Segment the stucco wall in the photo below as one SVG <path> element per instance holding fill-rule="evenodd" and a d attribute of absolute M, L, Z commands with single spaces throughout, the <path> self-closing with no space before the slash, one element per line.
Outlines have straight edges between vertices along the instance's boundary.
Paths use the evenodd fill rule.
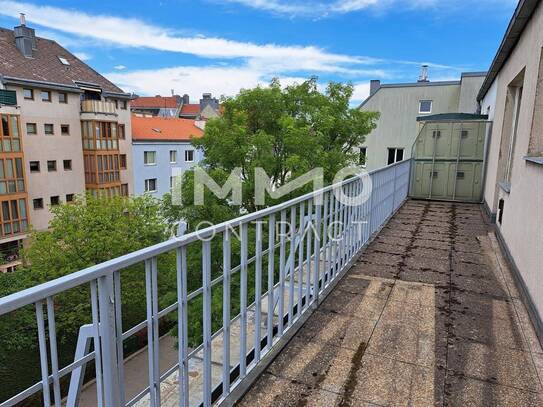
<path fill-rule="evenodd" d="M 151 194 L 159 198 L 170 191 L 170 179 L 175 169 L 187 170 L 202 160 L 203 156 L 202 152 L 196 149 L 188 142 L 142 142 L 138 141 L 132 143 L 133 153 L 134 191 L 135 195 L 142 195 L 145 191 L 145 179 L 157 178 L 157 191 Z M 144 165 L 144 151 L 156 151 L 156 165 Z M 185 150 L 194 150 L 194 162 L 185 162 Z M 170 163 L 170 150 L 177 150 L 177 162 L 174 164 Z"/>
<path fill-rule="evenodd" d="M 460 94 L 458 108 L 458 113 L 476 113 L 478 106 L 477 99 L 476 97 L 484 81 L 485 77 L 481 75 L 477 76 L 472 76 L 466 75 L 461 78 Z"/>
<path fill-rule="evenodd" d="M 365 111 L 377 111 L 381 113 L 376 129 L 368 135 L 364 144 L 367 149 L 367 158 L 366 169 L 371 170 L 382 167 L 387 165 L 388 148 L 404 148 L 404 158 L 410 157 L 412 146 L 418 134 L 418 124 L 416 120 L 419 115 L 419 100 L 432 100 L 433 102 L 431 114 L 456 112 L 458 108 L 460 89 L 459 83 L 453 85 L 397 87 L 390 88 L 382 87 L 360 108 Z"/>
<path fill-rule="evenodd" d="M 497 225 L 529 291 L 532 299 L 541 316 L 543 316 L 543 210 L 543 166 L 527 162 L 523 157 L 527 155 L 534 114 L 534 103 L 540 58 L 543 46 L 543 9 L 540 5 L 529 22 L 518 44 L 499 74 L 495 82 L 496 90 L 496 107 L 488 167 L 488 172 L 485 199 L 494 212 L 500 199 L 504 200 L 503 222 Z M 499 169 L 504 164 L 499 155 L 500 142 L 502 138 L 507 87 L 525 67 L 525 72 L 521 107 L 512 167 L 510 194 L 506 192 L 497 185 Z M 535 114 L 542 115 L 543 111 L 536 111 Z"/>
<path fill-rule="evenodd" d="M 42 102 L 39 89 L 34 89 L 34 100 L 25 100 L 23 94 L 23 88 L 7 86 L 7 89 L 17 90 L 17 101 L 20 106 L 21 124 L 27 183 L 29 213 L 32 226 L 37 229 L 46 229 L 52 216 L 48 210 L 51 196 L 59 196 L 61 202 L 65 202 L 65 194 L 79 194 L 85 191 L 80 118 L 80 103 L 79 94 L 68 93 L 68 104 L 62 104 L 58 102 L 58 92 L 52 91 L 51 102 Z M 40 161 L 40 173 L 30 173 L 29 161 Z M 37 135 L 27 135 L 26 128 L 26 123 L 36 123 L 37 129 Z M 52 173 L 47 170 L 47 160 L 57 160 L 57 171 Z M 37 198 L 42 198 L 44 203 L 44 209 L 33 210 L 33 200 Z M 44 135 L 44 123 L 52 123 L 54 127 L 54 135 Z M 68 124 L 71 132 L 68 136 L 61 135 L 61 124 Z M 63 170 L 63 160 L 72 159 L 72 170 Z"/>

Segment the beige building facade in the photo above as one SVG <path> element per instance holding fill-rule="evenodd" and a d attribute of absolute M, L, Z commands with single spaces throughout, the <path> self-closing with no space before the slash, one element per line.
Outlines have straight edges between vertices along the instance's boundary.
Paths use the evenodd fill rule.
<path fill-rule="evenodd" d="M 17 249 L 31 228 L 42 230 L 47 228 L 52 217 L 51 206 L 67 203 L 88 192 L 97 195 L 127 195 L 132 193 L 133 179 L 130 166 L 132 162 L 130 102 L 131 97 L 54 41 L 36 37 L 33 30 L 22 21 L 14 30 L 0 29 L 0 116 L 2 120 L 0 154 L 0 248 L 0 271 L 9 271 L 17 261 Z"/>
<path fill-rule="evenodd" d="M 484 196 L 485 205 L 490 216 L 495 220 L 500 241 L 516 271 L 519 285 L 524 292 L 528 308 L 543 340 L 543 128 L 543 8 L 538 1 L 520 1 L 489 72 L 489 76 L 483 85 L 478 97 L 482 111 L 488 113 L 493 122 L 489 145 L 487 175 Z"/>
<path fill-rule="evenodd" d="M 416 117 L 446 113 L 476 113 L 478 106 L 475 98 L 487 73 L 479 72 L 463 73 L 459 81 L 442 81 L 432 82 L 427 79 L 426 73 L 422 73 L 419 82 L 399 84 L 382 84 L 378 81 L 371 81 L 370 96 L 361 104 L 360 109 L 364 111 L 375 111 L 381 113 L 376 128 L 369 134 L 361 147 L 361 162 L 365 165 L 367 170 L 373 170 L 407 158 L 411 157 L 413 145 L 418 135 L 420 127 Z"/>

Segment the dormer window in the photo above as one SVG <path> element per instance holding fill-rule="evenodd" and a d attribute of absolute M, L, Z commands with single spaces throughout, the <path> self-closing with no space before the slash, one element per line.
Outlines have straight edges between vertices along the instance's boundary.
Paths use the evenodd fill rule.
<path fill-rule="evenodd" d="M 70 62 L 64 57 L 58 56 L 59 61 L 64 65 L 69 66 L 70 64 Z"/>

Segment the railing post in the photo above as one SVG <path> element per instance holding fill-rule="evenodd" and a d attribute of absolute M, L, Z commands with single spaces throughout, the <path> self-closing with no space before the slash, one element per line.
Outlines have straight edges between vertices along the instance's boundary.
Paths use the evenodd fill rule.
<path fill-rule="evenodd" d="M 104 404 L 105 407 L 117 407 L 120 403 L 120 384 L 118 380 L 119 363 L 117 355 L 117 351 L 115 319 L 115 302 L 113 280 L 113 275 L 98 278 L 98 299 L 100 324 L 99 325 L 101 354 L 102 358 L 102 369 Z"/>
<path fill-rule="evenodd" d="M 393 192 L 392 209 L 391 214 L 395 212 L 394 211 L 396 208 L 395 200 L 396 196 L 396 183 L 397 169 L 397 165 L 394 166 L 393 185 Z"/>

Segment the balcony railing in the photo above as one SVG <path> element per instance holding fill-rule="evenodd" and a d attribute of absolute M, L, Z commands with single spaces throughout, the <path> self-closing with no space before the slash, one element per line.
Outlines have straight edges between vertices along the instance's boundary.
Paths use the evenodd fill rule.
<path fill-rule="evenodd" d="M 0 317 L 32 304 L 35 308 L 41 366 L 41 381 L 3 403 L 1 407 L 11 406 L 43 390 L 44 405 L 61 406 L 61 377 L 71 375 L 67 407 L 77 405 L 84 366 L 94 359 L 98 406 L 161 405 L 161 398 L 172 394 L 160 390 L 162 385 L 173 385 L 179 406 L 229 404 L 235 400 L 263 367 L 267 360 L 284 346 L 286 339 L 296 331 L 355 260 L 359 251 L 402 204 L 407 197 L 410 172 L 410 161 L 404 161 L 369 173 L 365 178 L 356 177 L 266 209 L 158 244 L 0 299 Z M 94 343 L 92 353 L 76 353 L 74 362 L 60 369 L 58 359 L 55 296 L 74 288 L 90 286 L 92 323 L 81 328 Z M 145 265 L 147 319 L 135 326 L 123 330 L 121 298 L 122 269 L 141 263 Z M 125 391 L 123 341 L 146 328 L 148 344 L 148 384 L 129 397 Z M 158 299 L 158 256 L 174 251 L 176 258 L 177 300 L 160 309 Z M 167 370 L 160 366 L 159 322 L 174 312 L 178 320 L 178 357 Z M 187 259 L 193 249 L 201 253 L 201 286 L 189 293 Z M 189 323 L 189 306 L 195 301 L 200 301 L 203 330 L 197 332 L 203 339 L 199 345 L 188 343 L 195 325 Z M 344 191 L 349 197 L 367 192 L 369 178 L 372 186 L 369 199 L 351 206 L 338 199 L 338 191 Z M 212 307 L 212 292 L 221 294 L 223 307 L 218 310 Z M 196 365 L 201 374 L 199 378 L 188 373 Z M 240 246 L 231 244 L 239 232 Z M 239 308 L 239 313 L 231 316 L 231 310 Z"/>
<path fill-rule="evenodd" d="M 86 113 L 112 114 L 116 114 L 115 104 L 111 102 L 95 100 L 82 100 L 81 103 L 81 112 Z"/>
<path fill-rule="evenodd" d="M 1 89 L 0 92 L 0 105 L 17 105 L 17 100 L 16 91 L 10 90 Z"/>

